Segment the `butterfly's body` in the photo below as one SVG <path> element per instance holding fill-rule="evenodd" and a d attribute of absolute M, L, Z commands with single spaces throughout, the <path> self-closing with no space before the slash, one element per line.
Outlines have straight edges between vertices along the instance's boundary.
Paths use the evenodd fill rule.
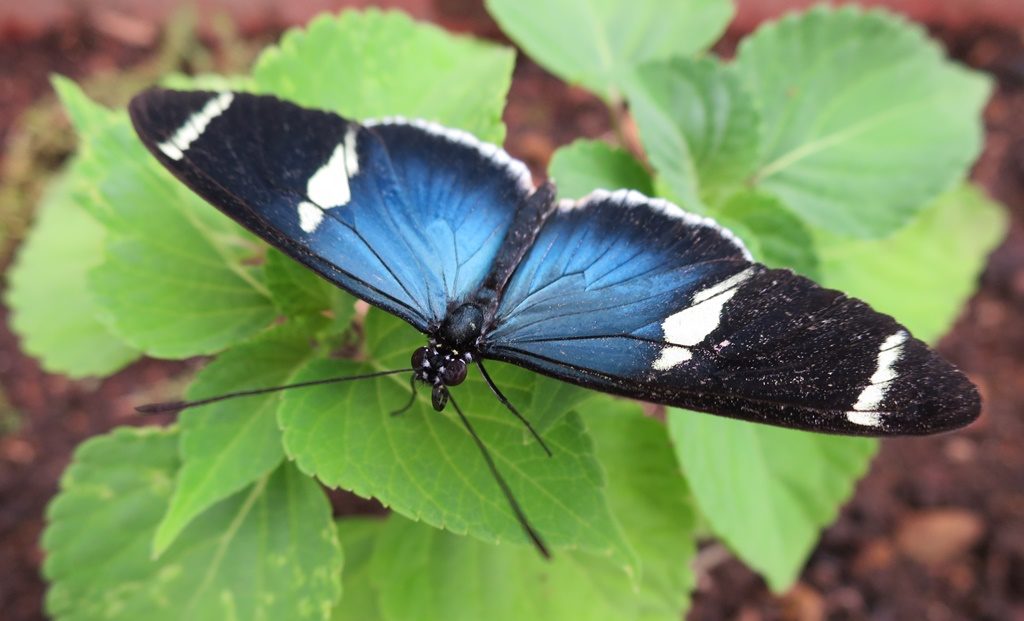
<path fill-rule="evenodd" d="M 151 152 L 180 179 L 230 217 L 336 285 L 408 322 L 427 336 L 428 344 L 413 354 L 413 379 L 432 385 L 434 407 L 440 411 L 449 400 L 448 387 L 462 383 L 470 364 L 476 364 L 491 388 L 515 414 L 480 363 L 486 359 L 505 361 L 575 384 L 623 396 L 764 423 L 821 432 L 861 435 L 929 434 L 965 425 L 979 415 L 979 395 L 967 379 L 891 318 L 856 300 L 791 272 L 758 265 L 738 238 L 715 222 L 631 191 L 598 191 L 578 201 L 556 200 L 552 183 L 535 188 L 526 167 L 495 146 L 481 143 L 467 133 L 424 122 L 390 119 L 359 124 L 327 112 L 305 109 L 271 97 L 237 93 L 181 92 L 153 89 L 134 98 L 130 110 L 136 129 Z"/>

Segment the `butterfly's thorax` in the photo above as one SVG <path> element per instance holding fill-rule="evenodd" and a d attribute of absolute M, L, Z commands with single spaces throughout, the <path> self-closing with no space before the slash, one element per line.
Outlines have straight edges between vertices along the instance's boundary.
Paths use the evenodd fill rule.
<path fill-rule="evenodd" d="M 445 345 L 455 350 L 465 351 L 471 349 L 482 332 L 484 325 L 484 317 L 483 310 L 475 303 L 464 303 L 447 314 L 437 334 L 438 340 Z"/>

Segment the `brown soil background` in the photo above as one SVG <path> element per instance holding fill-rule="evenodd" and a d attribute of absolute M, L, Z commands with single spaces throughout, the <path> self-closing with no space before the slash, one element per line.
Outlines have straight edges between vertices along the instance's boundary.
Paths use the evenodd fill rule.
<path fill-rule="evenodd" d="M 972 176 L 1007 206 L 1012 219 L 1009 237 L 993 254 L 975 295 L 940 349 L 978 383 L 986 403 L 982 419 L 963 432 L 935 437 L 887 441 L 857 493 L 823 537 L 795 589 L 780 597 L 769 594 L 762 581 L 714 544 L 703 549 L 699 559 L 700 581 L 689 620 L 815 620 L 826 619 L 1024 621 L 1024 274 L 1024 42 L 1010 22 L 981 22 L 959 19 L 933 29 L 956 59 L 996 76 L 999 89 L 986 111 L 987 144 Z M 15 621 L 39 620 L 45 587 L 38 574 L 43 557 L 37 542 L 43 527 L 43 513 L 74 447 L 85 438 L 124 424 L 140 424 L 131 405 L 175 392 L 199 362 L 171 363 L 143 361 L 106 380 L 73 382 L 41 371 L 37 363 L 22 353 L 5 321 L 0 326 L 0 385 L 8 403 L 0 405 L 0 618 Z M 26 120 L 22 113 L 31 105 L 50 99 L 47 74 L 58 71 L 79 80 L 125 68 L 146 68 L 159 44 L 159 31 L 145 21 L 97 20 L 93 14 L 73 13 L 46 25 L 20 29 L 5 21 L 0 46 L 0 163 L 8 180 L 21 168 Z M 542 174 L 553 149 L 578 137 L 604 137 L 610 122 L 602 105 L 583 90 L 567 87 L 528 60 L 520 58 L 505 119 L 509 127 L 508 150 Z M 474 0 L 439 0 L 432 9 L 413 1 L 416 14 L 428 14 L 447 27 L 501 40 L 501 34 Z M 239 56 L 227 49 L 222 31 L 204 28 L 203 41 L 214 67 Z M 38 163 L 54 169 L 66 155 L 69 139 L 32 146 Z M 280 29 L 280 21 L 250 22 L 244 41 L 269 41 Z M 338 511 L 374 510 L 362 500 L 337 497 Z M 8 236 L 18 238 L 25 213 L 4 215 Z M 719 46 L 727 54 L 736 32 Z"/>

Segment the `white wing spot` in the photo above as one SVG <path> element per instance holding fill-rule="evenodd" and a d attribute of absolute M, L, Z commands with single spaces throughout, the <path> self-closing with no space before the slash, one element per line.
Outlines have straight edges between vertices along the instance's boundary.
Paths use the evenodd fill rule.
<path fill-rule="evenodd" d="M 848 421 L 861 426 L 876 427 L 881 424 L 881 415 L 877 412 L 848 411 L 846 414 Z"/>
<path fill-rule="evenodd" d="M 233 100 L 234 94 L 230 92 L 222 92 L 216 96 L 210 99 L 199 111 L 192 114 L 174 133 L 167 141 L 162 142 L 157 145 L 158 149 L 168 157 L 174 160 L 180 160 L 193 142 L 199 138 L 212 120 L 226 111 Z"/>
<path fill-rule="evenodd" d="M 894 366 L 902 354 L 903 345 L 908 337 L 908 333 L 902 330 L 886 338 L 879 349 L 876 370 L 869 379 L 868 385 L 862 390 L 852 408 L 846 415 L 849 421 L 855 424 L 867 426 L 878 426 L 881 422 L 881 416 L 879 412 L 875 411 L 882 403 L 891 381 L 897 378 Z"/>
<path fill-rule="evenodd" d="M 351 192 L 349 180 L 359 173 L 359 164 L 356 139 L 356 126 L 350 125 L 347 129 L 343 141 L 337 145 L 328 161 L 311 176 L 307 183 L 307 195 L 312 202 L 303 201 L 297 206 L 301 229 L 309 233 L 314 232 L 324 217 L 323 210 L 346 205 L 351 199 Z"/>
<path fill-rule="evenodd" d="M 689 349 L 682 347 L 670 345 L 663 348 L 660 353 L 659 357 L 652 363 L 652 368 L 659 371 L 666 371 L 688 360 L 693 356 Z"/>
<path fill-rule="evenodd" d="M 317 228 L 321 222 L 324 216 L 323 211 L 316 205 L 307 201 L 301 201 L 298 206 L 298 211 L 300 222 L 300 228 L 307 233 L 313 233 Z"/>
<path fill-rule="evenodd" d="M 345 142 L 341 142 L 335 149 L 328 161 L 310 177 L 307 183 L 307 195 L 312 202 L 325 209 L 344 205 L 348 203 L 351 197 L 348 173 L 346 167 L 346 156 L 347 148 Z"/>
<path fill-rule="evenodd" d="M 355 176 L 359 173 L 359 165 L 358 156 L 356 148 L 356 129 L 354 125 L 349 125 L 344 139 L 345 151 L 345 163 L 349 179 Z"/>
<path fill-rule="evenodd" d="M 723 305 L 736 293 L 740 285 L 747 280 L 753 275 L 754 268 L 748 268 L 720 282 L 713 286 L 702 290 L 694 295 L 693 302 L 698 305 L 713 298 L 726 294 L 728 295 L 722 302 Z M 692 306 L 685 310 L 689 310 L 693 308 Z"/>
<path fill-rule="evenodd" d="M 718 327 L 725 305 L 737 292 L 742 284 L 754 275 L 754 268 L 750 267 L 696 293 L 693 297 L 691 305 L 665 319 L 662 325 L 665 340 L 673 345 L 662 350 L 660 356 L 652 365 L 656 370 L 666 370 L 680 363 L 690 359 L 690 352 L 683 347 L 691 347 L 699 344 Z M 675 350 L 685 350 L 687 355 L 684 359 Z"/>

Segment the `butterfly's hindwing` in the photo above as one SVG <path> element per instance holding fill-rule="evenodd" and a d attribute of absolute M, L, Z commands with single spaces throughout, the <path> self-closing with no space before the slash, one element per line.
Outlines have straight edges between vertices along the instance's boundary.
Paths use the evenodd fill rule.
<path fill-rule="evenodd" d="M 873 435 L 927 433 L 960 426 L 978 414 L 977 394 L 966 378 L 888 316 L 875 312 L 863 303 L 785 270 L 772 270 L 752 262 L 727 230 L 680 214 L 667 221 L 664 206 L 621 191 L 586 199 L 575 209 L 561 209 L 549 222 L 513 280 L 499 310 L 499 324 L 488 336 L 484 353 L 558 377 L 629 397 L 782 426 L 837 433 Z"/>
<path fill-rule="evenodd" d="M 528 170 L 498 148 L 478 142 L 468 134 L 427 123 L 396 119 L 360 125 L 331 113 L 305 109 L 272 97 L 237 93 L 182 92 L 153 89 L 134 99 L 130 108 L 136 129 L 152 152 L 182 180 L 219 209 L 294 258 L 362 298 L 400 316 L 424 331 L 441 322 L 451 302 L 468 297 L 487 273 L 516 211 L 531 190 Z"/>

